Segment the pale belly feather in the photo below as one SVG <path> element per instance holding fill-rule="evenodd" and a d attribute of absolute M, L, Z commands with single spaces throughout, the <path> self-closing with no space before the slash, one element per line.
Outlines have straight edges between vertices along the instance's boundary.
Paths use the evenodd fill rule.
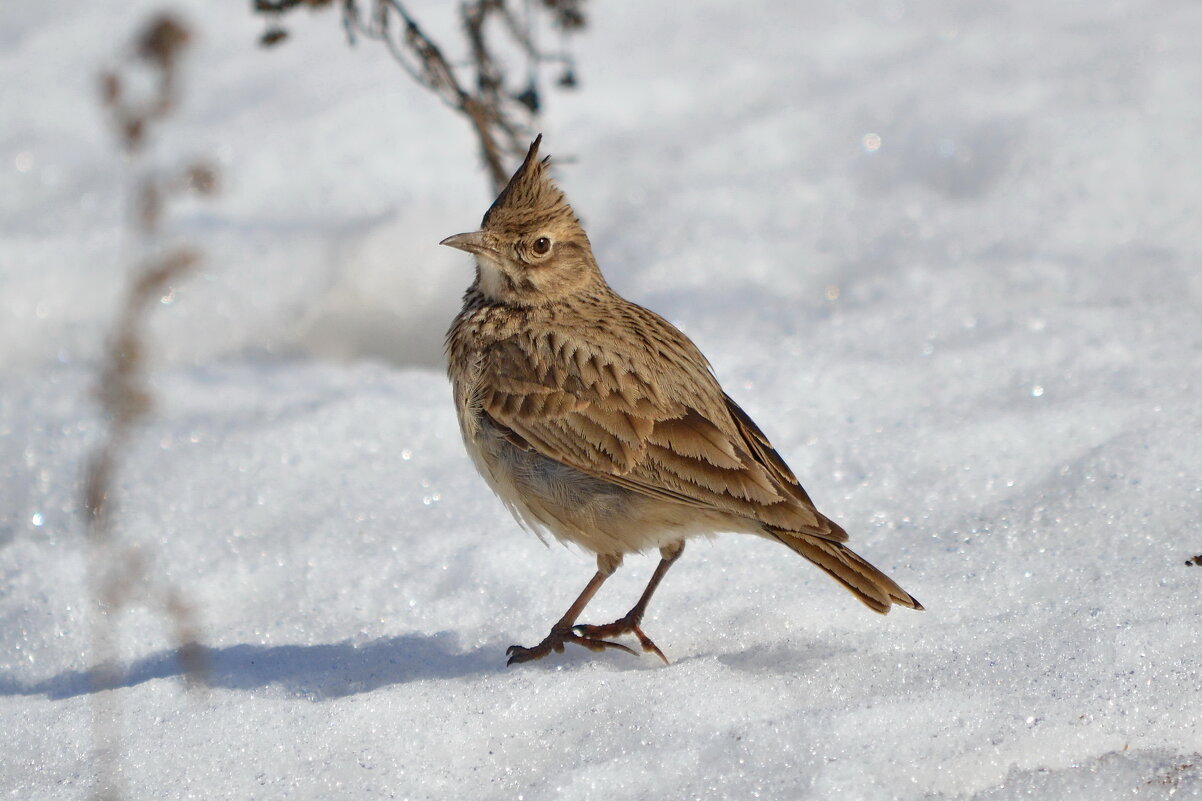
<path fill-rule="evenodd" d="M 759 526 L 731 515 L 654 498 L 595 477 L 510 442 L 485 416 L 478 416 L 473 425 L 464 427 L 465 445 L 478 470 L 520 523 L 541 535 L 547 531 L 561 541 L 572 542 L 595 553 L 614 556 L 664 547 L 694 536 L 713 534 L 722 531 L 758 531 Z"/>

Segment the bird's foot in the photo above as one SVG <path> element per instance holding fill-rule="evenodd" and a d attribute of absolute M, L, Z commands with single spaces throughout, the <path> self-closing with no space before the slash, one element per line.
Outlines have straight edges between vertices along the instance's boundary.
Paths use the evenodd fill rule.
<path fill-rule="evenodd" d="M 566 643 L 574 643 L 595 652 L 599 652 L 612 648 L 632 654 L 636 653 L 627 646 L 588 635 L 576 634 L 572 628 L 553 628 L 547 637 L 537 645 L 529 648 L 517 645 L 510 646 L 506 652 L 509 657 L 507 665 L 532 661 L 543 658 L 553 652 L 562 653 Z"/>
<path fill-rule="evenodd" d="M 632 612 L 610 624 L 602 625 L 591 625 L 581 624 L 573 626 L 572 631 L 582 637 L 595 640 L 620 636 L 624 634 L 634 634 L 639 641 L 644 652 L 652 653 L 659 657 L 665 664 L 669 664 L 668 660 L 660 649 L 640 628 L 641 615 L 636 615 Z"/>

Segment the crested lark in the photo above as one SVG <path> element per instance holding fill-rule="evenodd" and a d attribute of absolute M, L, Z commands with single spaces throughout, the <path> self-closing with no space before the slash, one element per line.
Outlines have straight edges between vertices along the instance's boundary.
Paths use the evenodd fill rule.
<path fill-rule="evenodd" d="M 475 255 L 476 277 L 447 336 L 449 372 L 464 443 L 479 472 L 521 524 L 597 553 L 597 574 L 538 646 L 509 648 L 509 664 L 537 659 L 572 642 L 596 651 L 612 648 L 634 651 L 607 638 L 633 633 L 645 650 L 668 660 L 640 628 L 649 599 L 691 536 L 740 531 L 776 540 L 820 567 L 875 612 L 884 613 L 894 604 L 922 610 L 920 603 L 886 575 L 845 546 L 847 533 L 820 512 L 758 427 L 720 387 L 705 357 L 685 335 L 658 315 L 618 296 L 602 278 L 585 232 L 561 191 L 547 177 L 548 161 L 537 158 L 541 136 L 535 139 L 524 161 L 483 218 L 481 230 L 449 237 L 441 243 Z M 642 596 L 626 616 L 606 626 L 576 625 L 579 614 L 626 554 L 658 548 L 662 558 Z"/>

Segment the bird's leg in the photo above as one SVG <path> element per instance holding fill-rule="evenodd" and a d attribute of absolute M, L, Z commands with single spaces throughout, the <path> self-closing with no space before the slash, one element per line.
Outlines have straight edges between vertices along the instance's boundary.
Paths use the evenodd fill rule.
<path fill-rule="evenodd" d="M 667 665 L 668 661 L 663 653 L 640 628 L 641 621 L 651 598 L 667 571 L 683 552 L 684 542 L 683 541 L 661 548 L 661 559 L 641 597 L 632 609 L 623 617 L 607 625 L 574 625 L 572 631 L 585 638 L 596 640 L 632 633 L 637 637 L 644 651 L 655 654 Z"/>
<path fill-rule="evenodd" d="M 598 562 L 599 569 L 561 619 L 554 625 L 546 638 L 537 645 L 529 648 L 516 645 L 510 646 L 506 652 L 509 656 L 508 665 L 540 659 L 553 651 L 559 653 L 563 653 L 565 643 L 574 643 L 598 652 L 612 647 L 632 654 L 636 653 L 626 646 L 587 635 L 581 635 L 574 632 L 573 626 L 577 618 L 598 590 L 615 569 L 620 561 L 611 558 L 599 557 Z"/>

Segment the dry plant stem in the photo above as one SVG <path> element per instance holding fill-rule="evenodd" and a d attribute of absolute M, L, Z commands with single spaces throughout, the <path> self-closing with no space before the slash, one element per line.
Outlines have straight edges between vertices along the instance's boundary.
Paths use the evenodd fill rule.
<path fill-rule="evenodd" d="M 507 118 L 494 98 L 484 99 L 473 95 L 464 88 L 438 46 L 425 34 L 399 0 L 377 0 L 371 21 L 364 23 L 353 2 L 343 7 L 347 28 L 369 39 L 383 42 L 393 57 L 412 78 L 431 91 L 447 105 L 466 116 L 479 141 L 480 151 L 495 190 L 499 191 L 508 178 L 499 137 L 507 138 L 511 154 L 522 135 L 519 126 Z M 403 29 L 400 37 L 394 37 L 390 29 L 390 10 L 402 19 Z M 479 66 L 478 72 L 487 72 L 487 66 Z M 481 64 L 478 52 L 477 65 Z"/>
<path fill-rule="evenodd" d="M 536 10 L 550 17 L 553 24 L 565 32 L 584 28 L 583 0 L 543 0 L 534 7 L 526 2 L 524 15 L 515 13 L 509 0 L 467 0 L 459 9 L 469 48 L 472 79 L 466 80 L 431 37 L 427 35 L 402 0 L 370 0 L 369 8 L 361 8 L 359 0 L 341 0 L 342 24 L 352 42 L 359 36 L 385 44 L 391 56 L 414 81 L 434 93 L 443 103 L 466 118 L 478 141 L 480 153 L 495 191 L 501 190 L 508 178 L 507 159 L 522 155 L 528 133 L 540 106 L 537 84 L 538 64 L 551 62 L 563 65 L 564 73 L 558 84 L 567 88 L 576 84 L 571 59 L 566 53 L 549 53 L 537 48 L 532 33 Z M 486 33 L 490 19 L 498 19 L 506 35 L 527 58 L 529 73 L 522 91 L 507 85 L 505 71 Z M 330 5 L 330 0 L 255 0 L 254 11 L 274 20 L 301 6 L 316 7 Z M 287 32 L 274 21 L 260 41 L 267 46 L 285 40 Z"/>
<path fill-rule="evenodd" d="M 96 394 L 108 424 L 103 440 L 87 461 L 83 487 L 90 588 L 94 608 L 91 618 L 93 729 L 96 777 L 95 798 L 113 801 L 122 798 L 119 713 L 116 691 L 121 684 L 116 617 L 124 609 L 136 603 L 161 612 L 168 621 L 178 647 L 182 670 L 189 686 L 202 685 L 206 672 L 204 653 L 198 643 L 199 629 L 194 611 L 177 588 L 153 572 L 150 559 L 144 551 L 118 541 L 113 494 L 121 464 L 134 432 L 153 405 L 145 380 L 145 323 L 157 301 L 200 260 L 196 251 L 181 247 L 148 256 L 131 273 L 130 283 L 100 365 Z M 154 88 L 149 97 L 131 96 L 120 73 L 113 71 L 101 75 L 101 98 L 129 164 L 133 165 L 133 219 L 146 251 L 157 234 L 169 198 L 187 190 L 209 195 L 216 187 L 213 169 L 200 163 L 187 166 L 179 174 L 166 176 L 136 167 L 153 125 L 174 110 L 178 101 L 177 63 L 190 34 L 183 24 L 166 14 L 151 19 L 134 41 L 134 61 L 154 74 Z"/>
<path fill-rule="evenodd" d="M 97 799 L 121 799 L 120 752 L 121 735 L 114 692 L 120 682 L 115 615 L 134 600 L 164 609 L 179 643 L 182 667 L 189 685 L 201 684 L 206 668 L 203 653 L 196 643 L 198 632 L 194 613 L 176 589 L 152 577 L 143 553 L 116 541 L 111 496 L 117 470 L 133 430 L 151 407 L 142 372 L 142 326 L 152 304 L 197 261 L 195 253 L 180 249 L 139 270 L 122 309 L 105 357 L 97 393 L 110 422 L 107 436 L 88 462 L 84 488 L 91 588 L 94 605 L 91 628 L 93 709 L 93 735 L 97 773 Z"/>

